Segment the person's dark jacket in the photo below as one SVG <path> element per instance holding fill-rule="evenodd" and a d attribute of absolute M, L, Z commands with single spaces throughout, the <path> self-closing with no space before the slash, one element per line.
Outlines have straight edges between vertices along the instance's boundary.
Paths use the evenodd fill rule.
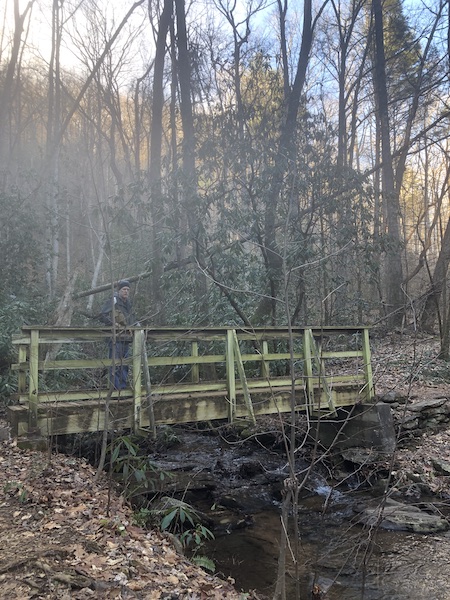
<path fill-rule="evenodd" d="M 103 306 L 100 316 L 100 321 L 106 325 L 112 326 L 113 322 L 113 311 L 115 316 L 116 325 L 123 327 L 128 326 L 132 326 L 136 324 L 136 320 L 132 310 L 132 305 L 129 299 L 125 300 L 120 297 L 118 293 L 114 293 L 114 298 L 109 298 Z"/>

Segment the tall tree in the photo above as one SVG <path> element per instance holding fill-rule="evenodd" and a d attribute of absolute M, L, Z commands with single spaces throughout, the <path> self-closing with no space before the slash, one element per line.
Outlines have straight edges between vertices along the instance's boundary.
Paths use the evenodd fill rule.
<path fill-rule="evenodd" d="M 388 313 L 388 322 L 391 327 L 401 324 L 403 317 L 404 298 L 402 289 L 403 271 L 400 252 L 402 245 L 400 226 L 400 213 L 399 194 L 395 186 L 394 166 L 390 143 L 389 105 L 388 99 L 385 52 L 384 43 L 384 30 L 382 6 L 381 0 L 372 0 L 372 7 L 374 22 L 375 54 L 374 82 L 377 116 L 377 126 L 380 131 L 382 164 L 382 192 L 384 204 L 386 209 L 388 238 L 387 243 L 386 284 L 386 301 Z"/>
<path fill-rule="evenodd" d="M 301 95 L 305 83 L 307 69 L 313 38 L 314 23 L 312 17 L 312 0 L 304 0 L 303 9 L 303 18 L 302 39 L 295 78 L 287 103 L 285 119 L 281 129 L 277 152 L 274 161 L 273 173 L 265 209 L 264 224 L 264 245 L 262 249 L 266 269 L 267 281 L 267 291 L 261 300 L 255 312 L 254 319 L 256 323 L 262 322 L 268 318 L 274 322 L 276 318 L 276 305 L 281 283 L 281 275 L 283 271 L 282 258 L 282 251 L 277 241 L 278 205 L 285 177 L 290 175 L 295 157 L 295 134 L 297 127 L 297 117 L 300 105 Z"/>
<path fill-rule="evenodd" d="M 183 133 L 182 150 L 182 194 L 184 198 L 184 204 L 185 212 L 189 226 L 193 255 L 204 270 L 205 263 L 205 233 L 198 200 L 196 165 L 195 157 L 196 151 L 191 86 L 191 67 L 186 25 L 185 0 L 175 0 L 176 12 L 178 59 L 178 70 L 181 104 L 180 109 Z M 203 323 L 207 323 L 208 317 L 207 289 L 206 278 L 203 270 L 197 270 L 195 278 L 196 298 L 199 308 L 198 313 Z"/>
<path fill-rule="evenodd" d="M 48 225 L 47 236 L 47 262 L 46 279 L 49 297 L 53 300 L 55 294 L 60 255 L 60 221 L 63 210 L 60 202 L 59 179 L 59 158 L 61 139 L 60 135 L 61 117 L 61 77 L 60 58 L 62 31 L 62 19 L 61 8 L 59 0 L 52 1 L 51 53 L 49 67 L 48 108 L 47 125 L 46 157 L 49 181 L 45 183 L 46 205 L 47 216 L 46 221 Z"/>
<path fill-rule="evenodd" d="M 163 292 L 161 284 L 163 269 L 160 235 L 162 228 L 162 221 L 164 217 L 162 182 L 162 152 L 163 130 L 164 86 L 164 69 L 166 49 L 166 41 L 173 16 L 173 0 L 164 0 L 163 9 L 160 16 L 157 31 L 153 78 L 150 147 L 151 151 L 148 176 L 151 193 L 150 207 L 152 223 L 152 265 L 153 275 L 152 279 L 153 301 L 155 305 L 155 312 L 158 316 L 156 322 L 165 322 Z"/>
<path fill-rule="evenodd" d="M 4 170 L 10 150 L 9 146 L 8 123 L 11 114 L 13 95 L 15 87 L 14 82 L 15 75 L 19 64 L 19 59 L 22 42 L 22 37 L 26 20 L 30 13 L 35 0 L 30 0 L 21 14 L 20 9 L 19 0 L 14 0 L 14 28 L 12 46 L 11 51 L 5 73 L 0 90 L 0 162 L 1 166 L 0 169 Z"/>

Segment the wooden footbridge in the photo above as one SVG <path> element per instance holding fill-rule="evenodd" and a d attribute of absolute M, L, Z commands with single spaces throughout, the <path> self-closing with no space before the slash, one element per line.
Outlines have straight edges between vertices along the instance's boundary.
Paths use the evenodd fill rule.
<path fill-rule="evenodd" d="M 278 414 L 307 410 L 311 413 L 334 414 L 336 408 L 371 401 L 374 394 L 370 357 L 369 333 L 366 327 L 325 327 L 317 328 L 257 327 L 250 329 L 235 327 L 173 328 L 134 328 L 121 338 L 130 343 L 130 357 L 122 361 L 129 366 L 129 387 L 123 390 L 110 390 L 108 371 L 118 363 L 108 358 L 107 343 L 112 334 L 109 328 L 66 328 L 26 326 L 14 340 L 17 350 L 17 363 L 11 366 L 18 373 L 17 402 L 8 409 L 13 435 L 20 436 L 35 434 L 46 436 L 113 429 L 129 429 L 146 435 L 155 433 L 156 425 L 221 420 L 233 421 L 244 416 L 254 421 L 257 415 Z"/>

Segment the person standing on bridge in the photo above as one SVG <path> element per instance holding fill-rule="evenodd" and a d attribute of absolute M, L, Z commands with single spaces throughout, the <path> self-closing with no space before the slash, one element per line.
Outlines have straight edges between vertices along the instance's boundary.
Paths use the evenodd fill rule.
<path fill-rule="evenodd" d="M 128 365 L 123 365 L 123 360 L 129 356 L 130 346 L 130 341 L 123 338 L 128 326 L 139 325 L 134 317 L 130 295 L 130 282 L 127 280 L 120 280 L 117 285 L 117 290 L 112 297 L 107 300 L 103 306 L 100 316 L 101 322 L 109 326 L 115 325 L 116 329 L 116 340 L 114 345 L 112 338 L 109 342 L 109 358 L 114 358 L 118 365 L 114 370 L 110 368 L 110 377 L 115 389 L 124 389 L 127 387 L 128 373 Z"/>

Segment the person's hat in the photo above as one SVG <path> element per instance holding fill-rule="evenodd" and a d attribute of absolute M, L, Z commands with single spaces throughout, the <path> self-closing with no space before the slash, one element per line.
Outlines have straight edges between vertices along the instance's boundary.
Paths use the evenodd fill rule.
<path fill-rule="evenodd" d="M 130 288 L 130 282 L 127 280 L 122 280 L 118 282 L 117 287 L 118 290 L 123 289 L 121 288 L 126 287 Z"/>

